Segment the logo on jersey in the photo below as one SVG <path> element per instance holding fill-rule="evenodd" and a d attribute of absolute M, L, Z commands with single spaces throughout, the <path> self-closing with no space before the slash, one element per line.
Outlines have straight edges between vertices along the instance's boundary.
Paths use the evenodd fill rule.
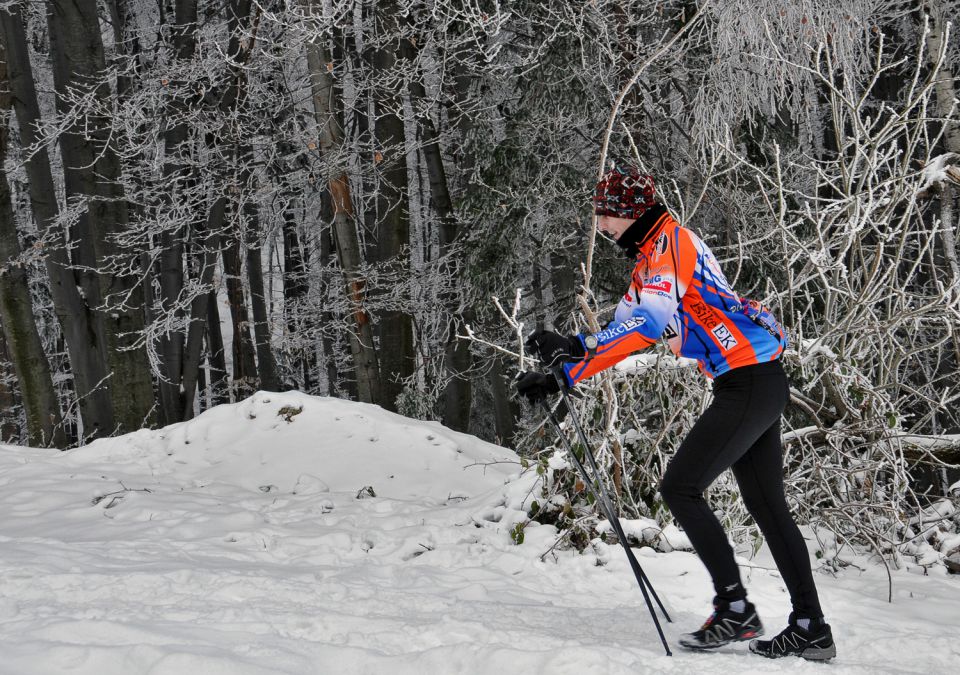
<path fill-rule="evenodd" d="M 722 322 L 717 324 L 711 329 L 711 333 L 716 337 L 719 342 L 721 347 L 724 351 L 728 351 L 737 345 L 738 342 L 727 326 Z"/>
<path fill-rule="evenodd" d="M 615 326 L 609 328 L 596 334 L 598 341 L 602 344 L 626 333 L 633 329 L 644 325 L 646 322 L 646 317 L 633 317 Z"/>
<path fill-rule="evenodd" d="M 647 280 L 643 287 L 643 292 L 657 292 L 670 293 L 672 286 L 672 281 L 658 274 Z"/>
<path fill-rule="evenodd" d="M 661 233 L 657 240 L 655 247 L 655 251 L 657 256 L 665 254 L 668 246 L 668 239 L 666 233 Z"/>

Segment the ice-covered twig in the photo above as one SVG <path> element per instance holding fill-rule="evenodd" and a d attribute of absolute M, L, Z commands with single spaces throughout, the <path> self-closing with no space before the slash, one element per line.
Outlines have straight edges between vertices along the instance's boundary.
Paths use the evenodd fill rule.
<path fill-rule="evenodd" d="M 481 344 L 510 357 L 518 359 L 520 372 L 525 370 L 524 335 L 524 323 L 518 319 L 522 296 L 522 290 L 517 288 L 512 309 L 509 313 L 505 310 L 498 297 L 492 295 L 492 301 L 508 324 L 517 335 L 518 351 L 513 352 L 487 340 L 478 337 L 469 325 L 464 326 L 468 335 L 457 335 L 458 339 L 469 340 Z"/>
<path fill-rule="evenodd" d="M 524 346 L 524 323 L 518 320 L 518 316 L 521 302 L 522 292 L 519 287 L 516 290 L 512 311 L 508 314 L 504 309 L 498 297 L 493 296 L 492 299 L 496 307 L 507 322 L 516 333 L 518 343 L 519 365 L 520 372 L 525 370 L 524 363 L 525 359 Z"/>
<path fill-rule="evenodd" d="M 483 339 L 476 336 L 469 325 L 465 325 L 467 335 L 457 335 L 457 339 L 469 340 L 486 346 L 511 357 L 520 359 L 522 365 L 522 352 L 519 354 L 506 349 L 496 344 Z"/>

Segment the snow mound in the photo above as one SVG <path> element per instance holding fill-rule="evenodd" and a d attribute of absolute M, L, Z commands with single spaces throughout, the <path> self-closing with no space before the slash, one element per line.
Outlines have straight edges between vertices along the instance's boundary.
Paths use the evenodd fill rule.
<path fill-rule="evenodd" d="M 638 673 L 824 673 L 822 664 L 753 658 L 741 643 L 708 655 L 679 652 L 666 657 L 621 547 L 595 539 L 582 553 L 557 546 L 557 529 L 528 520 L 528 504 L 539 495 L 536 471 L 522 471 L 514 453 L 431 423 L 404 418 L 369 405 L 291 393 L 258 393 L 242 403 L 217 407 L 189 422 L 101 441 L 67 452 L 0 446 L 0 675 L 180 675 L 426 674 L 451 675 L 634 675 Z M 892 572 L 894 604 L 887 604 L 888 578 L 882 566 L 862 560 L 837 577 L 817 575 L 824 606 L 838 640 L 839 657 L 829 668 L 832 675 L 872 675 L 877 672 L 954 672 L 960 653 L 953 634 L 960 591 L 953 577 Z M 635 552 L 676 622 L 663 627 L 670 642 L 702 621 L 714 592 L 704 568 L 678 531 L 641 519 L 624 524 L 638 538 L 667 541 L 669 554 L 646 546 Z M 765 549 L 752 561 L 740 558 L 742 576 L 767 625 L 781 626 L 790 610 L 787 592 Z M 523 524 L 524 543 L 516 546 L 510 533 Z M 549 461 L 552 471 L 566 462 L 557 456 Z"/>
<path fill-rule="evenodd" d="M 115 467 L 148 465 L 154 476 L 174 475 L 191 477 L 195 486 L 226 484 L 264 492 L 303 494 L 344 491 L 396 499 L 429 497 L 438 500 L 469 497 L 495 488 L 520 469 L 519 458 L 511 451 L 445 428 L 438 423 L 412 420 L 371 405 L 293 392 L 281 393 L 259 392 L 239 403 L 212 408 L 193 420 L 156 430 L 143 430 L 120 437 L 99 440 L 69 453 L 70 461 L 81 467 L 101 462 Z"/>

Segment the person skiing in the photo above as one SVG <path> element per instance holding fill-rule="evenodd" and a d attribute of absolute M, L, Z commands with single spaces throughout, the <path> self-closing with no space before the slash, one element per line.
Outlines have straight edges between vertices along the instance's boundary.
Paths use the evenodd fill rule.
<path fill-rule="evenodd" d="M 771 658 L 794 655 L 813 660 L 829 660 L 837 654 L 831 631 L 821 609 L 804 540 L 789 511 L 784 495 L 780 419 L 789 398 L 789 386 L 780 358 L 788 341 L 773 314 L 759 303 L 739 297 L 730 286 L 708 246 L 695 233 L 677 223 L 656 198 L 653 178 L 634 169 L 612 169 L 596 185 L 593 202 L 600 230 L 611 236 L 635 264 L 628 290 L 616 308 L 615 317 L 605 330 L 588 335 L 565 335 L 537 329 L 525 343 L 547 369 L 561 369 L 563 378 L 532 371 L 519 374 L 516 385 L 520 394 L 535 402 L 559 391 L 561 378 L 568 389 L 665 337 L 675 354 L 695 359 L 701 371 L 713 381 L 713 399 L 675 453 L 662 478 L 659 491 L 710 574 L 715 588 L 714 611 L 699 630 L 682 636 L 679 643 L 687 649 L 711 650 L 732 642 L 750 640 L 750 651 Z M 726 469 L 731 467 L 746 507 L 763 533 L 790 594 L 792 609 L 787 627 L 771 640 L 756 640 L 764 631 L 754 605 L 748 600 L 732 550 L 721 525 L 704 498 L 705 489 Z"/>

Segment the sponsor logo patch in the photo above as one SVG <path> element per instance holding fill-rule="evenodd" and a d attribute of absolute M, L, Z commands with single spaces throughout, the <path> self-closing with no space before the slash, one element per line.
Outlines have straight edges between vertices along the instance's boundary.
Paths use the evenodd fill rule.
<path fill-rule="evenodd" d="M 666 233 L 661 233 L 657 240 L 655 247 L 656 254 L 659 256 L 665 254 L 668 246 L 668 239 Z"/>
<path fill-rule="evenodd" d="M 613 327 L 607 329 L 596 334 L 599 342 L 603 344 L 610 340 L 625 334 L 631 330 L 643 325 L 647 322 L 645 317 L 633 317 Z"/>
<path fill-rule="evenodd" d="M 658 274 L 653 276 L 646 281 L 643 288 L 645 292 L 650 291 L 660 291 L 664 293 L 669 293 L 672 288 L 672 281 Z"/>
<path fill-rule="evenodd" d="M 738 342 L 727 326 L 721 322 L 715 325 L 711 330 L 712 334 L 716 337 L 719 342 L 721 347 L 724 351 L 728 351 L 737 345 Z"/>

